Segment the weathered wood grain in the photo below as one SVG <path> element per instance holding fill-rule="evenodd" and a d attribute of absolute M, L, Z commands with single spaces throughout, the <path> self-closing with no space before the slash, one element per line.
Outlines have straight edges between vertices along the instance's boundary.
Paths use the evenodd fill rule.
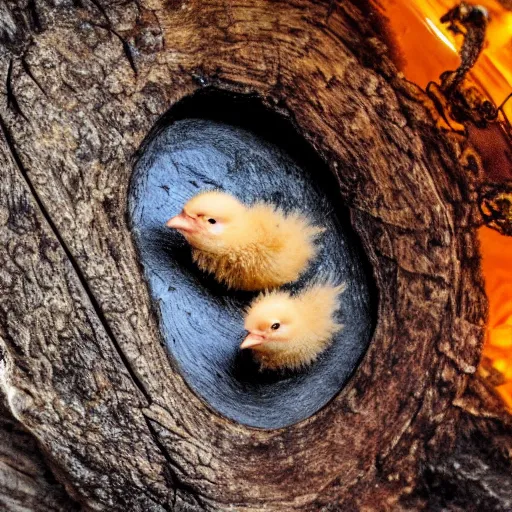
<path fill-rule="evenodd" d="M 12 416 L 31 432 L 37 431 L 44 452 L 58 476 L 65 469 L 67 479 L 82 482 L 84 492 L 80 499 L 94 509 L 98 500 L 110 507 L 130 503 L 134 506 L 158 510 L 171 500 L 171 491 L 166 487 L 165 460 L 147 427 L 147 421 L 142 411 L 149 404 L 125 364 L 112 338 L 100 320 L 97 309 L 87 296 L 77 270 L 41 212 L 11 153 L 4 153 L 5 145 L 0 148 L 0 201 L 2 250 L 0 254 L 0 273 L 3 293 L 0 300 L 0 388 L 5 405 Z M 110 491 L 105 495 L 98 478 L 101 473 Z M 119 479 L 113 468 L 124 466 L 125 478 Z"/>
<path fill-rule="evenodd" d="M 0 80 L 7 85 L 1 106 L 0 233 L 3 285 L 0 320 L 0 344 L 4 358 L 0 379 L 9 410 L 38 443 L 56 475 L 75 500 L 97 510 L 337 510 L 363 503 L 370 510 L 396 509 L 418 481 L 422 463 L 453 445 L 458 414 L 456 405 L 478 363 L 486 312 L 474 228 L 480 220 L 471 176 L 459 161 L 463 147 L 437 129 L 420 91 L 398 78 L 362 2 L 219 0 L 111 2 L 84 0 L 77 2 L 6 2 L 0 33 Z M 318 414 L 294 426 L 274 431 L 255 430 L 227 420 L 212 411 L 189 389 L 165 352 L 126 218 L 127 193 L 135 154 L 154 123 L 177 101 L 205 85 L 258 96 L 267 107 L 285 114 L 331 168 L 373 269 L 379 297 L 377 326 L 368 352 L 348 386 Z"/>
<path fill-rule="evenodd" d="M 72 512 L 80 510 L 80 506 L 69 498 L 62 486 L 54 478 L 32 436 L 20 430 L 19 425 L 4 408 L 0 406 L 0 509 L 15 512 L 23 512 L 35 510 L 43 512 Z"/>

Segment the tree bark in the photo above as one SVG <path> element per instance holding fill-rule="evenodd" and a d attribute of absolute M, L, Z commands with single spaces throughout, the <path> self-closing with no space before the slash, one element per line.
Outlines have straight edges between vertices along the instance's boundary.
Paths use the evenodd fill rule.
<path fill-rule="evenodd" d="M 36 510 L 44 512 L 56 511 L 69 512 L 81 510 L 79 505 L 71 500 L 66 493 L 62 485 L 57 482 L 44 460 L 44 457 L 38 448 L 33 437 L 20 429 L 20 425 L 10 415 L 8 411 L 2 408 L 0 414 L 0 506 L 4 510 L 19 512 L 30 510 Z"/>
<path fill-rule="evenodd" d="M 76 503 L 93 510 L 390 510 L 433 507 L 448 501 L 438 483 L 465 477 L 460 502 L 470 510 L 479 486 L 471 484 L 472 469 L 449 475 L 445 468 L 449 460 L 472 467 L 460 453 L 480 457 L 479 435 L 494 438 L 497 453 L 487 453 L 489 473 L 502 474 L 511 457 L 510 418 L 476 375 L 487 313 L 475 229 L 482 221 L 477 198 L 483 171 L 469 158 L 466 138 L 441 130 L 432 115 L 434 105 L 421 90 L 398 75 L 379 32 L 379 24 L 364 2 L 218 0 L 177 2 L 170 0 L 127 1 L 82 0 L 74 2 L 8 2 L 2 5 L 0 71 L 5 88 L 0 113 L 0 284 L 0 389 L 7 412 L 32 441 L 62 488 L 39 477 L 37 485 L 68 510 Z M 158 322 L 125 214 L 134 156 L 158 118 L 181 99 L 206 86 L 257 97 L 269 109 L 283 114 L 324 160 L 332 172 L 371 265 L 378 293 L 378 319 L 370 347 L 350 382 L 326 407 L 303 422 L 278 430 L 258 430 L 235 423 L 215 413 L 192 392 L 163 347 Z"/>

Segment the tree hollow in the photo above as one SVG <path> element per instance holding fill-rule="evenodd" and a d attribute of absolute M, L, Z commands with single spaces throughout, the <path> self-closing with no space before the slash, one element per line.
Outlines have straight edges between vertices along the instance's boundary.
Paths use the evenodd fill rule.
<path fill-rule="evenodd" d="M 323 163 L 285 120 L 267 111 L 253 99 L 239 97 L 230 99 L 223 93 L 199 95 L 189 114 L 209 115 L 209 119 L 177 119 L 166 115 L 161 124 L 171 117 L 176 120 L 154 130 L 152 140 L 145 143 L 134 173 L 130 196 L 130 218 L 166 346 L 190 386 L 221 414 L 242 423 L 259 428 L 281 428 L 306 418 L 323 406 L 342 388 L 366 350 L 375 322 L 375 294 L 362 248 L 350 225 L 348 213 L 336 191 L 336 182 Z M 301 276 L 298 282 L 282 287 L 295 293 L 315 282 L 345 283 L 347 287 L 341 298 L 336 320 L 345 327 L 313 365 L 298 371 L 260 371 L 247 351 L 240 351 L 239 346 L 244 336 L 243 322 L 244 310 L 258 294 L 229 290 L 200 272 L 192 262 L 190 250 L 181 235 L 165 227 L 165 221 L 180 212 L 184 203 L 197 193 L 214 188 L 227 191 L 247 204 L 257 201 L 266 201 L 286 211 L 299 211 L 327 230 L 318 239 L 318 255 Z M 294 152 L 295 160 L 277 145 L 280 141 Z M 180 116 L 187 112 L 177 106 Z"/>

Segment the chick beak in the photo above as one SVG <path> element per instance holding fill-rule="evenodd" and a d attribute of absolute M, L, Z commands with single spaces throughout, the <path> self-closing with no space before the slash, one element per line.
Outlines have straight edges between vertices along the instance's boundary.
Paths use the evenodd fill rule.
<path fill-rule="evenodd" d="M 174 217 L 167 221 L 166 226 L 170 228 L 175 229 L 181 232 L 191 232 L 195 230 L 195 224 L 193 219 L 185 213 L 181 212 L 180 214 Z"/>
<path fill-rule="evenodd" d="M 240 346 L 240 350 L 241 349 L 251 348 L 255 346 L 260 345 L 265 342 L 265 340 L 264 336 L 250 332 L 249 334 L 244 340 Z"/>

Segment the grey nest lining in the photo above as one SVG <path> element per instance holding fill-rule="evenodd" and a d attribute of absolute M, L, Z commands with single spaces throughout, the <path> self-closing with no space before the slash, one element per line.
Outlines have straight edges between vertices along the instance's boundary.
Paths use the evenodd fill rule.
<path fill-rule="evenodd" d="M 129 211 L 133 231 L 152 298 L 160 319 L 160 326 L 165 344 L 189 386 L 219 413 L 246 425 L 263 428 L 278 428 L 287 426 L 309 417 L 321 408 L 343 388 L 368 346 L 375 321 L 374 304 L 367 265 L 359 243 L 350 226 L 347 211 L 336 197 L 336 187 L 320 161 L 299 164 L 278 146 L 243 128 L 209 119 L 180 119 L 159 129 L 141 150 L 130 188 Z M 180 212 L 185 202 L 197 193 L 215 187 L 231 193 L 248 204 L 258 200 L 268 201 L 288 211 L 298 209 L 328 230 L 318 239 L 321 248 L 317 259 L 297 282 L 287 287 L 294 292 L 313 281 L 330 277 L 348 285 L 342 297 L 337 320 L 346 327 L 336 336 L 331 347 L 311 366 L 296 372 L 261 372 L 248 351 L 240 351 L 239 346 L 244 337 L 243 312 L 256 294 L 229 290 L 198 270 L 191 260 L 190 249 L 181 235 L 165 227 L 165 221 Z"/>

